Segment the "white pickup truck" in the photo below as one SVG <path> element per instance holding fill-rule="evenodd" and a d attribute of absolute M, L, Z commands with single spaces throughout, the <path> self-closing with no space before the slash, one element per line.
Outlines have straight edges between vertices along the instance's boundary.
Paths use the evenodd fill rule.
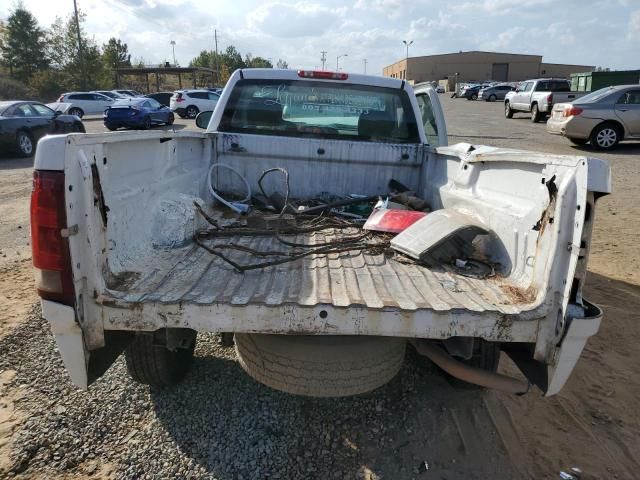
<path fill-rule="evenodd" d="M 572 92 L 570 88 L 570 82 L 565 79 L 541 78 L 521 82 L 515 91 L 508 92 L 504 98 L 505 118 L 512 118 L 515 112 L 525 112 L 530 114 L 531 121 L 535 123 L 538 122 L 551 114 L 554 104 L 571 102 L 585 95 L 588 92 Z"/>
<path fill-rule="evenodd" d="M 408 344 L 454 377 L 478 385 L 524 394 L 535 383 L 547 396 L 557 393 L 567 380 L 588 338 L 597 332 L 603 313 L 582 296 L 597 198 L 611 191 L 609 164 L 597 159 L 457 144 L 448 147 L 443 112 L 431 86 L 412 87 L 402 80 L 342 73 L 261 69 L 244 69 L 233 73 L 212 115 L 203 112 L 197 121 L 206 131 L 163 131 L 57 135 L 42 139 L 36 155 L 31 210 L 33 258 L 43 315 L 49 322 L 73 383 L 87 389 L 124 350 L 129 373 L 137 381 L 163 387 L 180 381 L 189 369 L 198 332 L 234 334 L 240 364 L 252 377 L 269 386 L 299 395 L 341 396 L 370 391 L 390 380 L 399 371 Z M 334 207 L 389 194 L 393 183 L 430 206 L 419 241 L 431 244 L 429 257 L 415 259 L 392 246 L 400 237 L 363 230 L 357 215 Z M 501 350 L 512 357 L 528 380 L 496 373 Z"/>

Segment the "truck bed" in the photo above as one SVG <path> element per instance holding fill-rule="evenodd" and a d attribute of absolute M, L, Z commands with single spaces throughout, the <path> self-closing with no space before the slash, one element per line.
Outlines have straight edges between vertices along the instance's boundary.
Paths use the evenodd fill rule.
<path fill-rule="evenodd" d="M 365 306 L 370 309 L 409 311 L 424 310 L 447 311 L 462 309 L 479 312 L 490 311 L 506 314 L 516 314 L 534 307 L 535 294 L 526 292 L 498 277 L 483 279 L 470 278 L 442 269 L 431 269 L 414 263 L 404 257 L 351 251 L 326 255 L 316 254 L 284 264 L 242 272 L 238 272 L 228 263 L 195 244 L 181 248 L 158 251 L 134 264 L 130 271 L 108 276 L 106 284 L 108 290 L 100 298 L 103 303 L 127 307 L 142 303 L 179 304 L 215 304 L 240 305 L 255 304 L 271 306 L 294 304 L 301 306 L 331 305 L 337 307 Z M 262 251 L 282 250 L 283 245 L 274 237 L 255 237 L 246 236 L 215 240 L 216 244 L 231 242 Z M 313 244 L 327 240 L 326 236 L 316 232 L 288 238 L 298 243 Z M 259 261 L 249 253 L 234 251 L 228 255 L 235 262 L 245 264 Z M 335 232 L 336 236 L 347 234 Z"/>

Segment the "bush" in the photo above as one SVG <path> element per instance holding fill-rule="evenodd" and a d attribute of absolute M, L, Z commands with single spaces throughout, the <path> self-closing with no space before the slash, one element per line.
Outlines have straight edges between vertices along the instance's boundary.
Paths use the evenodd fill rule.
<path fill-rule="evenodd" d="M 6 77 L 0 77 L 0 100 L 5 100 L 26 99 L 29 93 L 26 85 L 22 83 Z"/>
<path fill-rule="evenodd" d="M 53 102 L 57 100 L 61 93 L 69 90 L 68 85 L 69 81 L 68 76 L 62 72 L 54 70 L 43 70 L 35 73 L 29 81 L 29 91 L 32 97 L 38 98 L 40 101 L 47 102 Z"/>

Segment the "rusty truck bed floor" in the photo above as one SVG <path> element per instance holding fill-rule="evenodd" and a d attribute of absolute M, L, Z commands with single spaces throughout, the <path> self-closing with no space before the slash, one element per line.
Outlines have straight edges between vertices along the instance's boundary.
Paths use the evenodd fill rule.
<path fill-rule="evenodd" d="M 411 311 L 423 309 L 442 311 L 461 309 L 515 314 L 532 309 L 535 299 L 530 296 L 514 296 L 513 290 L 517 288 L 498 278 L 480 279 L 465 277 L 452 272 L 432 270 L 419 265 L 398 261 L 381 254 L 372 254 L 353 251 L 326 255 L 314 255 L 279 265 L 239 273 L 228 263 L 194 244 L 180 249 L 158 250 L 152 255 L 134 263 L 129 272 L 114 273 L 107 281 L 108 289 L 103 296 L 127 303 L 156 302 L 165 304 L 178 302 L 201 304 L 223 303 L 232 305 L 259 304 L 274 306 L 285 304 L 308 306 L 323 304 L 344 307 L 359 305 L 374 309 L 395 309 Z M 282 246 L 275 237 L 233 237 L 225 241 L 261 250 L 282 250 Z M 249 263 L 257 260 L 245 252 L 234 251 L 229 256 L 239 263 Z M 296 237 L 296 242 L 315 243 L 314 234 Z"/>

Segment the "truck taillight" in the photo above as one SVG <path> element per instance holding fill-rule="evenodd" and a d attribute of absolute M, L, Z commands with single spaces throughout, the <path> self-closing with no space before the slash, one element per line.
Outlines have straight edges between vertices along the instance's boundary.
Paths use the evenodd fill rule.
<path fill-rule="evenodd" d="M 323 71 L 300 70 L 297 72 L 299 77 L 306 78 L 324 79 L 339 80 L 348 80 L 348 74 L 335 72 Z"/>
<path fill-rule="evenodd" d="M 583 109 L 572 105 L 569 105 L 565 107 L 563 114 L 564 117 L 578 116 L 579 115 L 583 112 Z"/>
<path fill-rule="evenodd" d="M 30 208 L 31 226 L 31 238 L 33 263 L 36 275 L 36 287 L 41 298 L 58 302 L 73 306 L 75 296 L 74 292 L 68 241 L 62 235 L 62 229 L 66 228 L 65 194 L 64 183 L 64 172 L 34 170 L 33 185 Z"/>
<path fill-rule="evenodd" d="M 548 105 L 552 105 L 553 103 L 553 95 L 552 93 L 547 96 L 547 103 Z"/>

